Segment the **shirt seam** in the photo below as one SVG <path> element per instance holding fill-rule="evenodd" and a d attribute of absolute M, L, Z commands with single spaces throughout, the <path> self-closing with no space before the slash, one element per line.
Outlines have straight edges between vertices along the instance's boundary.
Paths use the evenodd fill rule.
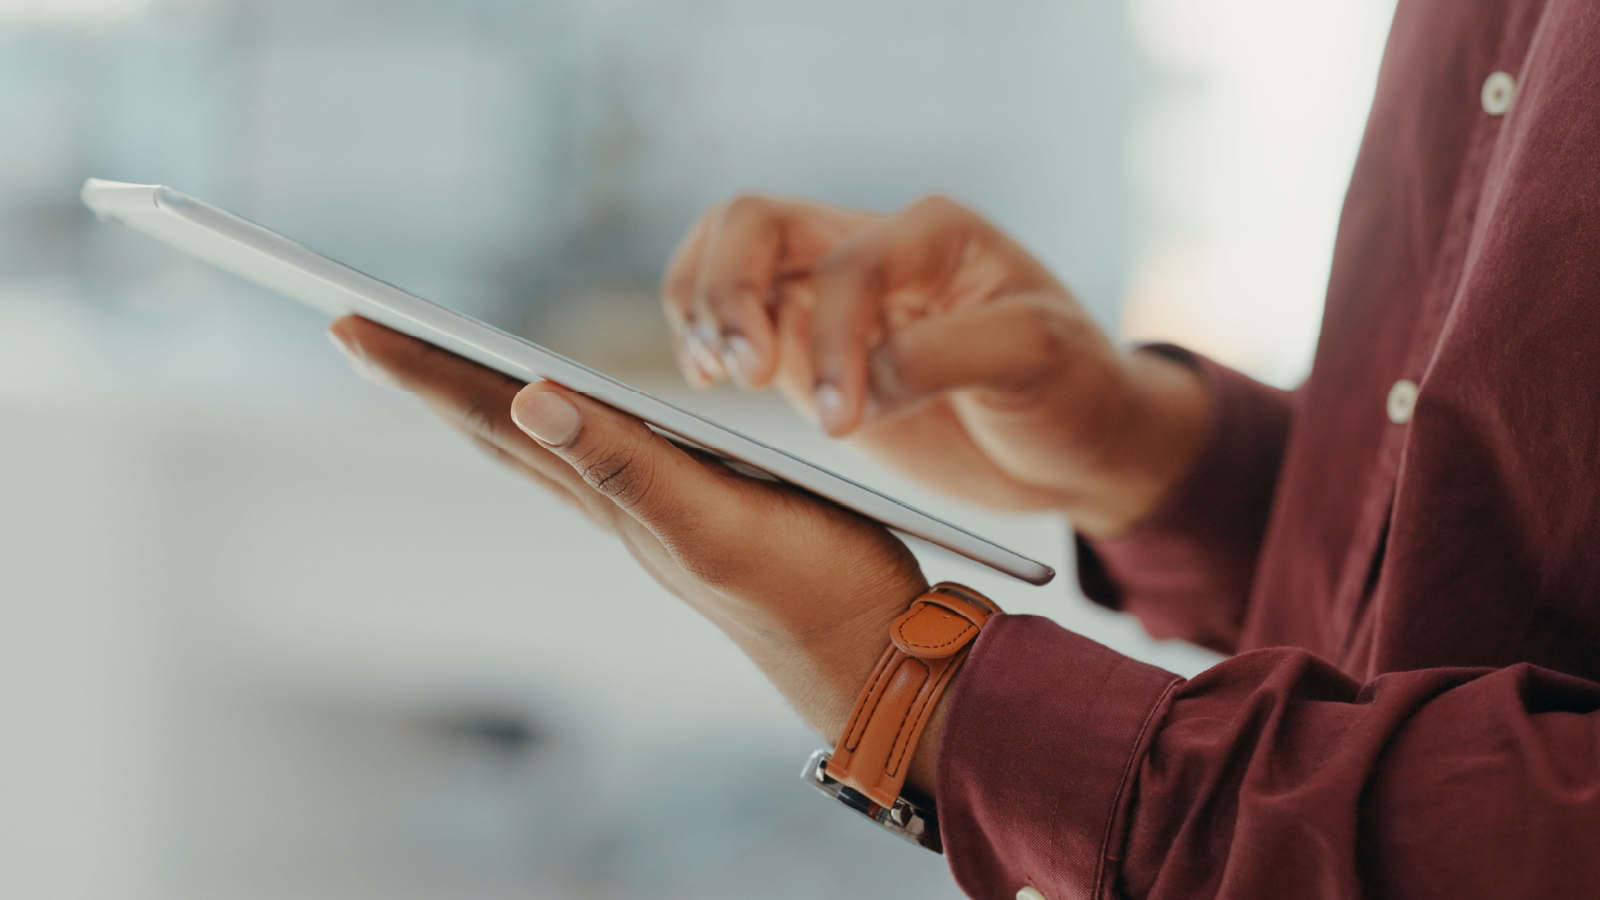
<path fill-rule="evenodd" d="M 1147 746 L 1145 739 L 1159 715 L 1166 708 L 1168 699 L 1178 686 L 1184 683 L 1184 679 L 1175 679 L 1168 683 L 1151 707 L 1140 728 L 1126 760 L 1117 790 L 1112 799 L 1104 825 L 1092 888 L 1094 896 L 1111 898 L 1107 876 L 1107 862 L 1110 856 L 1110 847 L 1125 794 L 1129 791 L 1136 760 L 1142 755 L 1141 750 Z"/>

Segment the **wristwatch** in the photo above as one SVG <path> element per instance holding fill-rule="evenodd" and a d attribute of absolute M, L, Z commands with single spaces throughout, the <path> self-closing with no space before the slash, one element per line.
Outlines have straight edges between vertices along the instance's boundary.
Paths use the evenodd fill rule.
<path fill-rule="evenodd" d="M 805 781 L 903 838 L 935 852 L 943 852 L 933 809 L 901 795 L 910 764 L 929 716 L 987 620 L 998 611 L 991 601 L 969 588 L 946 581 L 916 598 L 908 610 L 890 624 L 888 646 L 858 697 L 852 714 L 833 751 L 821 750 L 812 755 L 801 775 Z"/>

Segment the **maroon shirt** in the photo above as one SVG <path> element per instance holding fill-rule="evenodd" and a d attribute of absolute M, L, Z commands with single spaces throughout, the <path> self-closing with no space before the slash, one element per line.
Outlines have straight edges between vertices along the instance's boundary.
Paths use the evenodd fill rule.
<path fill-rule="evenodd" d="M 1010 899 L 1026 884 L 1050 898 L 1600 897 L 1600 0 L 1401 0 L 1338 235 L 1321 341 L 1309 380 L 1287 395 L 1199 359 L 1215 407 L 1208 438 L 1193 469 L 1150 519 L 1120 539 L 1080 547 L 1080 578 L 1091 597 L 1139 615 L 1155 635 L 1187 638 L 1236 655 L 1189 682 L 1111 651 L 1037 617 L 999 617 L 985 631 L 954 688 L 941 746 L 937 800 L 950 866 L 972 897 Z M 1515 76 L 1514 102 L 1504 115 L 1480 95 L 1493 72 Z M 1412 409 L 1405 385 L 1421 385 Z"/>

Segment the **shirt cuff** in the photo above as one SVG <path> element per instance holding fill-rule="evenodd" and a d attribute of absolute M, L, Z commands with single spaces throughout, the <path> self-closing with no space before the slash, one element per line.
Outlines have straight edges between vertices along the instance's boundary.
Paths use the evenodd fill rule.
<path fill-rule="evenodd" d="M 1291 423 L 1290 395 L 1170 344 L 1143 348 L 1194 368 L 1205 383 L 1212 411 L 1200 449 L 1186 474 L 1174 485 L 1152 513 L 1126 533 L 1112 539 L 1092 541 L 1077 537 L 1078 578 L 1084 594 L 1101 605 L 1135 614 L 1156 638 L 1182 638 L 1228 654 L 1235 649 Z"/>
<path fill-rule="evenodd" d="M 1040 617 L 998 615 L 987 623 L 952 687 L 940 740 L 937 768 L 937 809 L 946 856 L 957 882 L 971 898 L 1011 900 L 1023 886 L 1032 886 L 1050 900 L 1097 897 L 1114 881 L 1126 830 L 1123 812 L 1130 795 L 1130 782 L 1178 676 L 1122 655 Z"/>

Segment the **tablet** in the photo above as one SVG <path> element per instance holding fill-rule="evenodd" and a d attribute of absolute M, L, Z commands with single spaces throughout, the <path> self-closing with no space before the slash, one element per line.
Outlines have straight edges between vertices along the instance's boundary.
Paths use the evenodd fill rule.
<path fill-rule="evenodd" d="M 533 343 L 413 295 L 314 252 L 288 238 L 166 186 L 130 184 L 91 178 L 82 186 L 81 199 L 100 219 L 132 228 L 336 318 L 352 312 L 524 381 L 547 379 L 600 400 L 637 417 L 674 442 L 711 453 L 746 474 L 765 475 L 817 494 L 885 525 L 902 536 L 919 539 L 1032 584 L 1043 585 L 1055 576 L 1052 568 L 856 482 L 627 385 Z"/>

